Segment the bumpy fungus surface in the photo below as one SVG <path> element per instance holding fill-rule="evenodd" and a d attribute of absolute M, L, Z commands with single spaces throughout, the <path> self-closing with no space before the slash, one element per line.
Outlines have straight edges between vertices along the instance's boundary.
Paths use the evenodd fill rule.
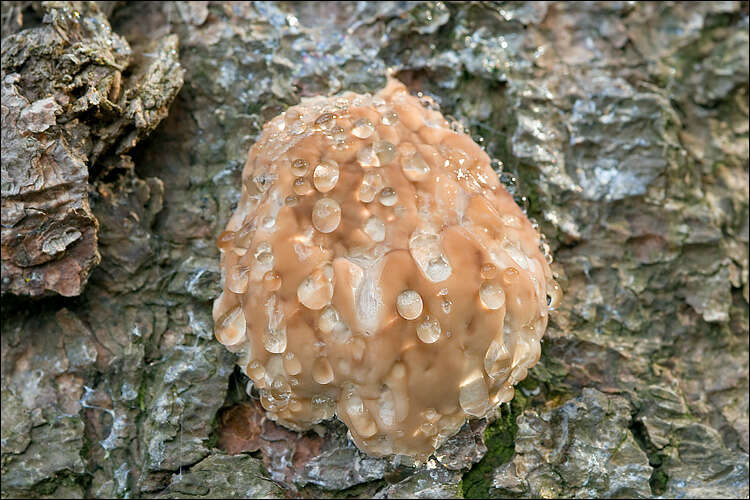
<path fill-rule="evenodd" d="M 221 250 L 224 290 L 213 306 L 217 339 L 240 356 L 240 365 L 260 391 L 262 404 L 271 419 L 299 431 L 335 414 L 346 423 L 358 447 L 371 455 L 406 454 L 423 460 L 470 417 L 481 417 L 513 396 L 513 387 L 538 360 L 549 307 L 559 300 L 559 291 L 539 244 L 539 236 L 491 168 L 489 156 L 468 136 L 454 131 L 438 111 L 424 107 L 394 79 L 375 96 L 347 93 L 337 97 L 308 99 L 267 123 L 244 168 L 241 200 L 218 243 Z"/>

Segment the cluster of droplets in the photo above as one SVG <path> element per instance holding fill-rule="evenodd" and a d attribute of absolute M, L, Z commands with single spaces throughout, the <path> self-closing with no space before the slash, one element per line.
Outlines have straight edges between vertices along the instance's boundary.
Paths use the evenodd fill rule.
<path fill-rule="evenodd" d="M 306 159 L 298 158 L 291 161 L 290 168 L 294 178 L 292 189 L 294 194 L 286 198 L 286 204 L 295 206 L 300 198 L 317 192 L 324 195 L 314 202 L 311 215 L 312 226 L 321 233 L 326 234 L 336 231 L 340 226 L 342 214 L 340 204 L 327 194 L 334 190 L 340 177 L 340 168 L 336 161 L 325 158 L 313 167 Z M 306 308 L 321 312 L 318 325 L 321 332 L 329 336 L 334 341 L 341 343 L 352 341 L 350 329 L 340 320 L 336 311 L 330 304 L 333 292 L 333 268 L 328 264 L 315 270 L 301 281 L 297 289 L 297 300 Z M 398 195 L 393 188 L 384 185 L 382 176 L 374 170 L 368 170 L 365 175 L 360 190 L 362 202 L 371 202 L 377 200 L 384 206 L 394 206 L 398 200 Z M 390 142 L 376 140 L 358 151 L 358 159 L 361 166 L 377 169 L 393 162 L 397 155 L 396 147 Z M 344 129 L 336 124 L 336 112 L 324 112 L 314 120 L 312 128 L 325 134 L 337 149 L 346 149 L 349 140 Z M 271 388 L 263 393 L 262 403 L 270 412 L 284 409 L 288 386 L 280 383 L 277 376 L 271 384 Z M 334 381 L 334 370 L 327 357 L 318 357 L 312 365 L 312 379 L 323 386 Z M 375 242 L 384 240 L 386 233 L 385 222 L 372 215 L 366 222 L 363 229 Z M 354 122 L 350 132 L 352 137 L 363 140 L 372 137 L 376 126 L 366 117 Z M 282 353 L 285 345 L 281 338 L 283 330 L 273 329 L 264 338 L 264 348 L 271 353 Z M 295 375 L 301 369 L 298 362 L 286 360 L 291 353 L 286 353 L 284 367 L 288 375 Z M 398 114 L 387 110 L 382 117 L 384 125 L 395 125 L 398 121 Z M 265 372 L 260 372 L 255 360 L 251 370 L 258 380 L 264 380 Z M 349 105 L 349 100 L 340 100 L 335 104 L 339 112 L 345 112 Z M 330 416 L 330 412 L 325 411 L 319 414 L 324 417 Z M 369 424 L 362 430 L 370 430 L 373 426 Z M 300 134 L 306 127 L 297 126 Z M 275 275 L 272 280 L 281 280 Z M 359 351 L 364 351 L 363 344 Z"/>
<path fill-rule="evenodd" d="M 311 348 L 315 358 L 304 362 L 290 348 L 281 293 L 283 277 L 275 267 L 274 248 L 262 237 L 276 231 L 278 206 L 309 207 L 312 230 L 295 238 L 295 245 L 312 247 L 342 228 L 341 180 L 350 166 L 333 154 L 324 152 L 315 160 L 295 156 L 291 145 L 261 145 L 281 151 L 272 166 L 259 165 L 245 182 L 247 193 L 255 199 L 271 200 L 270 188 L 282 173 L 288 180 L 275 208 L 246 218 L 237 231 L 224 231 L 217 242 L 220 249 L 241 258 L 252 249 L 252 259 L 229 258 L 224 281 L 228 292 L 241 296 L 250 293 L 250 284 L 260 278 L 264 295 L 262 306 L 266 321 L 256 324 L 264 353 L 254 357 L 250 347 L 245 347 L 245 371 L 260 391 L 262 407 L 287 423 L 294 423 L 293 415 L 307 414 L 305 425 L 329 417 L 337 410 L 357 436 L 368 440 L 369 449 L 383 455 L 394 451 L 389 435 L 404 439 L 404 432 L 394 427 L 404 418 L 405 406 L 408 368 L 398 360 L 385 377 L 378 395 L 360 393 L 361 387 L 347 379 L 351 363 L 363 360 L 367 347 L 365 332 L 353 332 L 333 305 L 335 276 L 331 258 L 309 270 L 296 286 L 296 302 L 315 317 L 316 340 Z M 379 95 L 341 98 L 300 110 L 292 108 L 277 125 L 281 137 L 289 133 L 291 142 L 315 134 L 322 135 L 334 152 L 356 147 L 351 153 L 362 174 L 354 189 L 353 199 L 377 209 L 366 211 L 360 229 L 376 244 L 388 244 L 389 226 L 394 216 L 401 217 L 407 210 L 399 205 L 401 193 L 387 182 L 386 167 L 396 164 L 407 181 L 421 184 L 441 169 L 428 163 L 419 147 L 407 141 L 387 141 L 378 131 L 380 126 L 395 127 L 414 117 L 399 114 Z M 466 368 L 457 393 L 461 411 L 442 414 L 434 408 L 421 409 L 418 433 L 440 442 L 459 428 L 465 415 L 483 416 L 493 404 L 512 399 L 514 384 L 526 377 L 526 371 L 539 357 L 539 343 L 546 320 L 521 326 L 526 336 L 513 344 L 502 339 L 511 337 L 507 321 L 505 335 L 499 335 L 485 348 L 483 365 Z M 441 322 L 441 316 L 454 314 L 454 305 L 447 286 L 437 291 L 438 302 L 410 287 L 399 291 L 392 306 L 409 331 L 426 350 L 436 349 L 453 335 Z M 424 276 L 434 284 L 460 277 L 445 254 L 440 227 L 427 225 L 415 228 L 407 238 L 409 255 Z M 521 279 L 521 271 L 513 266 L 499 267 L 497 261 L 481 263 L 474 301 L 487 312 L 504 312 L 512 296 L 505 293 Z M 217 336 L 224 345 L 237 348 L 247 342 L 249 325 L 241 301 L 217 318 Z M 460 135 L 467 129 L 456 119 L 443 120 L 435 99 L 418 94 L 420 104 L 432 113 L 425 116 L 424 127 L 447 128 Z M 297 388 L 305 368 L 314 383 L 329 389 L 307 399 L 299 398 Z M 502 241 L 501 249 L 525 270 L 526 257 L 516 242 Z M 495 161 L 490 166 L 501 173 L 500 182 L 517 198 L 517 178 L 503 171 L 501 162 Z M 378 119 L 362 117 L 348 121 L 348 109 L 370 105 L 378 111 Z M 560 300 L 559 285 L 547 282 L 547 305 L 553 309 Z M 351 361 L 330 357 L 327 346 L 348 345 Z M 506 228 L 521 230 L 520 218 L 506 213 L 501 220 Z M 469 156 L 454 150 L 455 162 L 463 167 Z M 539 246 L 550 263 L 549 246 L 543 238 Z M 479 186 L 487 186 L 486 180 L 478 177 Z M 262 235 L 254 248 L 252 244 L 256 235 Z M 465 170 L 457 169 L 458 180 Z"/>

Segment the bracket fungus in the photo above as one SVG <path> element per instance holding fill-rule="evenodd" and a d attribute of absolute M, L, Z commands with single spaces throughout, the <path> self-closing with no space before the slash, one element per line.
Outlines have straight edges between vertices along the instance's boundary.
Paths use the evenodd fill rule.
<path fill-rule="evenodd" d="M 549 311 L 561 296 L 540 246 L 539 235 L 490 167 L 490 158 L 468 135 L 453 130 L 439 111 L 422 106 L 401 83 L 391 78 L 385 88 L 373 96 L 345 93 L 339 96 L 304 99 L 266 124 L 244 167 L 241 200 L 218 241 L 224 289 L 213 305 L 217 340 L 240 355 L 239 364 L 260 391 L 261 403 L 271 419 L 299 431 L 335 415 L 347 425 L 358 448 L 372 455 L 404 454 L 423 461 L 470 417 L 482 417 L 513 397 L 514 386 L 538 360 Z"/>

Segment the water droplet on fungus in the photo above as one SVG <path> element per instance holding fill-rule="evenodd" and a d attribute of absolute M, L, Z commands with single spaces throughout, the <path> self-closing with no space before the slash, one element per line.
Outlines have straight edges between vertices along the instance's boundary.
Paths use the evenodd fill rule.
<path fill-rule="evenodd" d="M 373 134 L 374 130 L 374 126 L 371 120 L 367 118 L 362 118 L 354 122 L 352 130 L 352 135 L 358 138 L 363 139 L 369 138 Z"/>
<path fill-rule="evenodd" d="M 333 284 L 323 274 L 321 270 L 316 270 L 301 282 L 297 290 L 297 296 L 301 304 L 310 309 L 315 310 L 319 310 L 330 303 L 333 293 Z"/>
<path fill-rule="evenodd" d="M 364 226 L 364 230 L 374 241 L 379 242 L 384 240 L 386 235 L 386 226 L 381 220 L 374 216 L 372 216 L 366 221 Z"/>
<path fill-rule="evenodd" d="M 430 172 L 430 167 L 419 153 L 414 153 L 414 154 L 403 159 L 402 165 L 402 169 L 407 179 L 414 182 L 422 181 L 427 178 Z"/>
<path fill-rule="evenodd" d="M 334 375 L 332 367 L 330 363 L 327 358 L 319 358 L 314 361 L 312 374 L 313 380 L 319 384 L 325 385 L 330 383 L 334 380 Z"/>
<path fill-rule="evenodd" d="M 304 159 L 294 159 L 291 164 L 291 170 L 294 176 L 301 177 L 307 174 L 309 167 L 309 162 Z"/>
<path fill-rule="evenodd" d="M 483 305 L 489 309 L 494 310 L 499 309 L 505 305 L 505 292 L 499 285 L 485 281 L 480 285 L 479 294 L 480 299 Z"/>
<path fill-rule="evenodd" d="M 411 320 L 415 319 L 421 315 L 423 307 L 423 302 L 421 296 L 415 290 L 406 290 L 401 292 L 397 298 L 397 309 L 399 313 L 404 319 Z"/>
<path fill-rule="evenodd" d="M 385 187 L 380 191 L 379 196 L 379 200 L 382 205 L 387 206 L 391 206 L 395 205 L 398 201 L 398 196 L 396 192 L 393 188 L 389 187 Z"/>
<path fill-rule="evenodd" d="M 417 337 L 423 342 L 429 344 L 436 342 L 440 338 L 441 332 L 441 328 L 438 320 L 430 315 L 426 315 L 425 319 L 417 326 Z"/>
<path fill-rule="evenodd" d="M 313 181 L 316 189 L 322 193 L 326 193 L 332 190 L 337 184 L 339 177 L 339 166 L 334 160 L 324 160 L 316 167 L 313 176 Z"/>
<path fill-rule="evenodd" d="M 323 233 L 330 233 L 337 229 L 341 220 L 341 209 L 339 205 L 335 200 L 328 198 L 322 198 L 315 203 L 312 214 L 312 222 L 314 227 L 319 231 Z"/>

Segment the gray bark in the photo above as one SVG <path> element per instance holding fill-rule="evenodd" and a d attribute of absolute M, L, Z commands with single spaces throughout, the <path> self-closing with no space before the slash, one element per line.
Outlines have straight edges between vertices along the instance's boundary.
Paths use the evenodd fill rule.
<path fill-rule="evenodd" d="M 748 496 L 748 3 L 520 3 L 254 3 L 2 2 L 2 497 L 282 497 L 286 496 L 469 497 Z M 234 369 L 234 357 L 214 339 L 210 303 L 220 290 L 216 240 L 239 197 L 241 167 L 264 122 L 308 95 L 377 91 L 389 70 L 411 87 L 430 96 L 488 150 L 504 183 L 546 236 L 565 296 L 548 327 L 541 360 L 493 421 L 472 420 L 425 464 L 415 465 L 400 457 L 377 459 L 359 453 L 336 420 L 301 435 L 267 421 L 256 400 L 245 394 L 246 379 Z"/>

